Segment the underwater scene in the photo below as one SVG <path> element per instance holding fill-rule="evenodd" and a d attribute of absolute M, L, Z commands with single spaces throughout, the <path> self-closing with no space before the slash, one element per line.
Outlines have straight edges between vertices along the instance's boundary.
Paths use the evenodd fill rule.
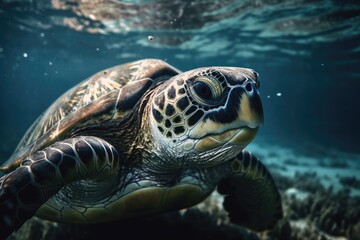
<path fill-rule="evenodd" d="M 197 1 L 135 0 L 131 1 L 103 0 L 1 0 L 0 5 L 0 214 L 0 239 L 159 239 L 317 239 L 356 240 L 360 237 L 360 2 L 328 0 L 201 0 Z"/>

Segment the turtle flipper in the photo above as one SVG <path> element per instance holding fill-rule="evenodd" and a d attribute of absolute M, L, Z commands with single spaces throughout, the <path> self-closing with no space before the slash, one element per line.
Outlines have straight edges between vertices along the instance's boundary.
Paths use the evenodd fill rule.
<path fill-rule="evenodd" d="M 119 172 L 119 155 L 116 149 L 104 140 L 94 137 L 76 137 L 53 144 L 41 151 L 37 152 L 26 158 L 16 170 L 0 178 L 0 239 L 5 239 L 15 230 L 21 227 L 24 222 L 33 216 L 36 212 L 46 201 L 60 190 L 64 186 L 72 182 L 83 179 L 102 179 Z"/>
<path fill-rule="evenodd" d="M 280 195 L 274 182 L 270 174 L 266 168 L 257 158 L 247 151 L 243 151 L 230 162 L 230 176 L 226 177 L 219 182 L 218 189 L 219 193 L 226 195 L 224 202 L 224 207 L 228 212 L 231 221 L 235 223 L 256 231 L 262 231 L 273 228 L 277 221 L 282 218 L 283 215 Z"/>

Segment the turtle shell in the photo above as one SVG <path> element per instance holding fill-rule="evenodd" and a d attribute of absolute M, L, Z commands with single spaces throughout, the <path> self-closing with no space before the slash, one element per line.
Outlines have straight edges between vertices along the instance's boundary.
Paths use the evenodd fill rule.
<path fill-rule="evenodd" d="M 98 122 L 120 118 L 133 109 L 133 108 L 141 97 L 151 86 L 180 73 L 180 71 L 161 60 L 153 59 L 146 59 L 113 67 L 99 72 L 73 87 L 57 99 L 32 125 L 21 140 L 10 159 L 0 169 L 6 172 L 9 172 L 18 167 L 21 161 L 29 155 L 46 147 L 57 141 L 65 139 L 74 131 L 80 127 L 89 124 L 95 124 Z"/>

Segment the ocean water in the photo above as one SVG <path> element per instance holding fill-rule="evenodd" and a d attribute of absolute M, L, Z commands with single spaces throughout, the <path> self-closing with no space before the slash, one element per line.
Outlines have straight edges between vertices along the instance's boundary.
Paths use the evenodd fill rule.
<path fill-rule="evenodd" d="M 258 71 L 261 78 L 261 92 L 265 113 L 265 124 L 258 137 L 271 137 L 294 146 L 306 143 L 323 145 L 328 148 L 360 153 L 359 143 L 360 125 L 359 76 L 360 40 L 360 7 L 357 1 L 285 1 L 188 1 L 98 1 L 45 1 L 1 1 L 0 21 L 0 70 L 1 86 L 0 103 L 1 115 L 0 122 L 1 156 L 8 157 L 26 130 L 39 114 L 66 90 L 97 71 L 114 65 L 145 58 L 160 58 L 183 71 L 202 66 L 220 65 L 249 67 Z M 150 42 L 147 36 L 154 36 Z"/>
<path fill-rule="evenodd" d="M 1 0 L 0 7 L 0 163 L 7 160 L 29 126 L 49 105 L 68 89 L 98 71 L 116 65 L 145 58 L 159 58 L 184 71 L 203 66 L 236 66 L 253 68 L 260 74 L 261 84 L 260 92 L 264 108 L 265 122 L 253 144 L 248 147 L 260 155 L 272 171 L 279 171 L 290 178 L 295 175 L 316 172 L 326 187 L 333 186 L 338 189 L 345 187 L 358 196 L 360 188 L 360 1 L 312 0 L 282 1 L 278 0 L 168 1 L 145 0 L 129 1 L 53 0 L 27 1 Z M 341 177 L 354 180 L 354 184 L 344 185 Z"/>

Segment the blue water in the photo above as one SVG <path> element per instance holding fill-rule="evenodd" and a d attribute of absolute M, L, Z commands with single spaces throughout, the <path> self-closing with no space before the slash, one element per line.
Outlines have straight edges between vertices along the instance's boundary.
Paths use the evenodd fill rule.
<path fill-rule="evenodd" d="M 317 145 L 330 149 L 359 153 L 360 115 L 360 4 L 356 1 L 275 1 L 144 1 L 105 1 L 96 4 L 92 1 L 59 0 L 47 1 L 16 1 L 6 0 L 0 2 L 0 143 L 1 162 L 8 158 L 29 126 L 54 100 L 71 87 L 99 70 L 115 65 L 144 58 L 159 58 L 182 70 L 186 70 L 202 66 L 219 65 L 250 67 L 258 71 L 261 78 L 261 92 L 265 114 L 265 124 L 259 134 L 258 138 L 292 146 Z"/>

